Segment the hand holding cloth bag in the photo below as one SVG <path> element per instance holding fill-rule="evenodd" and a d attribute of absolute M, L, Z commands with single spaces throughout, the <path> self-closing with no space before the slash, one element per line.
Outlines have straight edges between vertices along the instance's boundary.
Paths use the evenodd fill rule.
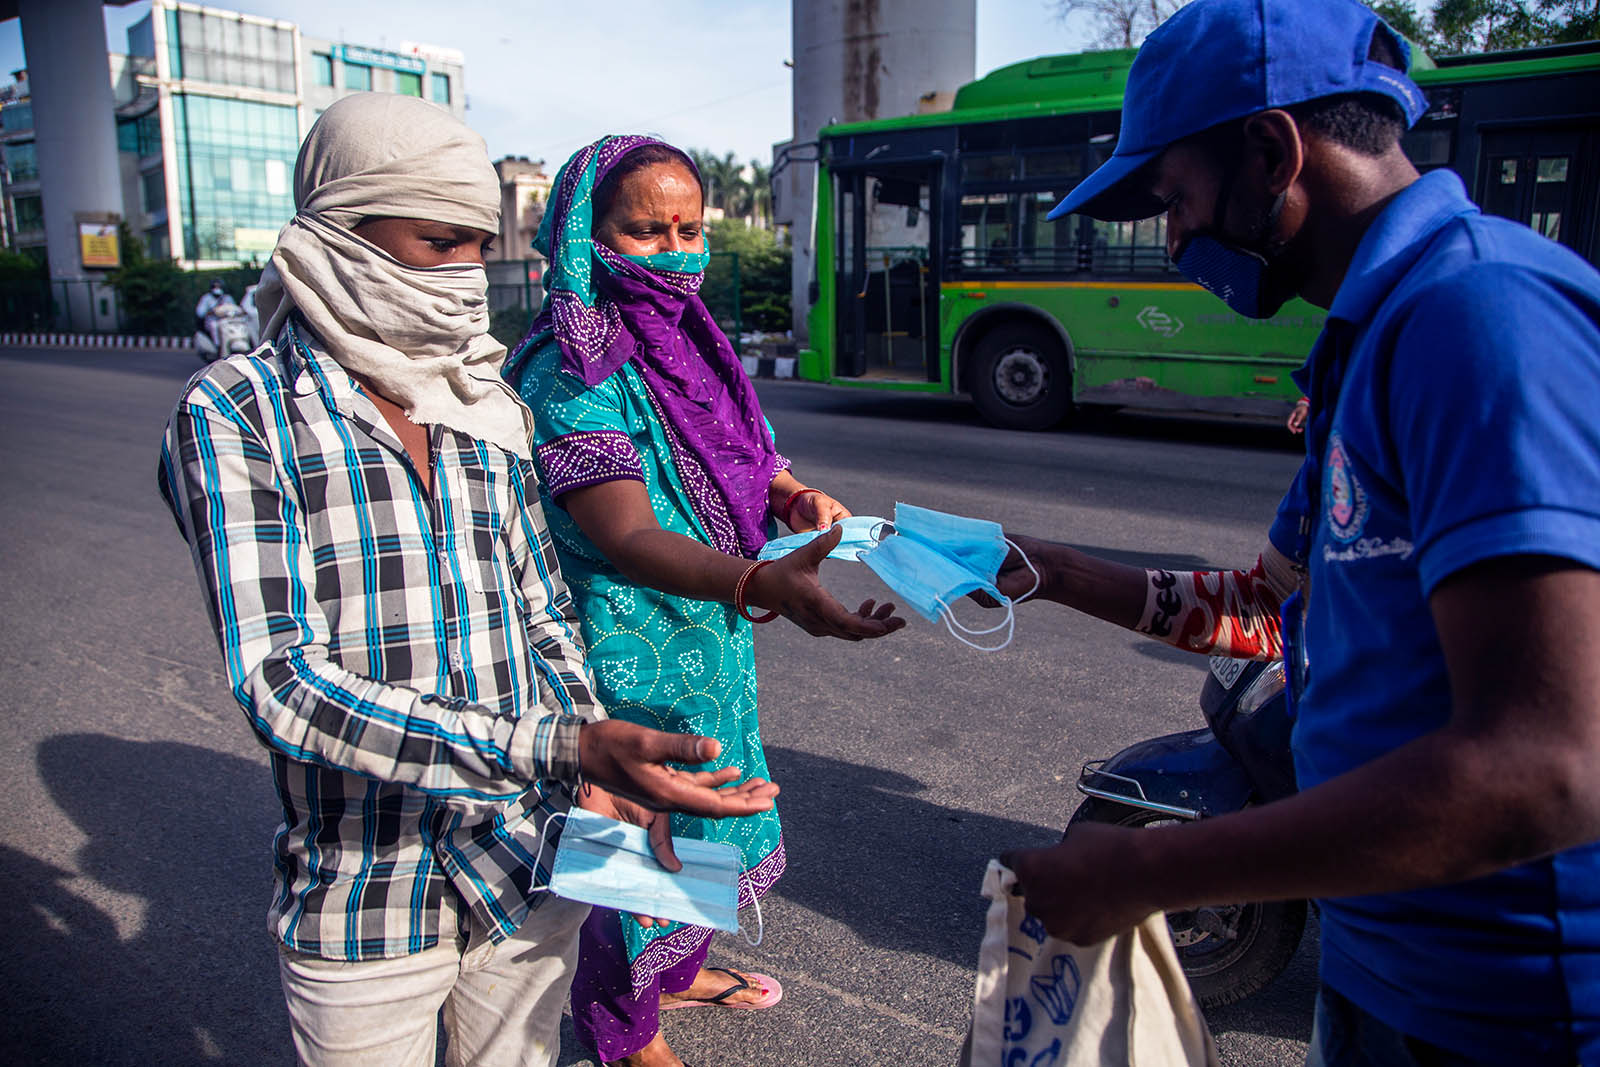
<path fill-rule="evenodd" d="M 1092 946 L 1076 946 L 1049 936 L 1040 920 L 1026 914 L 1022 897 L 1013 894 L 1016 876 L 996 860 L 990 860 L 981 891 L 989 901 L 984 937 L 981 941 L 972 1020 L 960 1060 L 961 1067 L 1218 1067 L 1217 1053 L 1179 963 L 1162 913 L 1154 913 L 1132 929 Z"/>

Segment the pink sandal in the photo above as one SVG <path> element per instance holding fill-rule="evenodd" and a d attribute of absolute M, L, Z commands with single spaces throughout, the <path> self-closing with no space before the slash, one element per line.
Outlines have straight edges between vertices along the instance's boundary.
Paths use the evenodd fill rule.
<path fill-rule="evenodd" d="M 711 967 L 705 969 L 726 974 L 734 981 L 732 985 L 710 998 L 689 998 L 661 1004 L 662 1011 L 684 1008 L 697 1008 L 714 1006 L 742 1010 L 760 1010 L 772 1007 L 781 1000 L 783 993 L 781 985 L 772 977 L 754 972 L 748 972 L 748 980 L 729 968 Z M 763 996 L 757 1001 L 745 1003 L 730 1003 L 726 998 L 757 986 L 763 990 Z"/>

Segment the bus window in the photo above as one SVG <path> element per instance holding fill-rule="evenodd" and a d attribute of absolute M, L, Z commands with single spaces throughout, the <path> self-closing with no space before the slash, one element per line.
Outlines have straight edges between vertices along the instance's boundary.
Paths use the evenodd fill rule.
<path fill-rule="evenodd" d="M 1534 170 L 1534 202 L 1530 222 L 1533 229 L 1549 239 L 1561 241 L 1562 209 L 1567 193 L 1567 178 L 1570 161 L 1566 156 L 1538 157 Z"/>
<path fill-rule="evenodd" d="M 1166 253 L 1165 216 L 1129 222 L 1095 221 L 1091 268 L 1096 273 L 1119 274 L 1166 274 L 1173 270 Z"/>
<path fill-rule="evenodd" d="M 1519 221 L 1546 237 L 1582 251 L 1577 215 L 1581 214 L 1582 202 L 1576 191 L 1582 170 L 1584 134 L 1577 130 L 1545 129 L 1497 131 L 1484 136 L 1485 165 L 1482 174 L 1479 200 L 1485 212 Z"/>
<path fill-rule="evenodd" d="M 1034 191 L 1017 193 L 968 193 L 961 201 L 957 266 L 975 276 L 994 274 L 1059 274 L 1076 272 L 1081 268 L 1077 236 L 1079 221 L 1077 215 L 1054 222 L 1046 219 L 1049 212 L 1065 193 Z"/>
<path fill-rule="evenodd" d="M 960 210 L 960 263 L 962 267 L 977 272 L 1009 270 L 1014 264 L 1016 219 L 1013 208 L 1013 196 L 1001 193 L 969 194 L 962 198 Z"/>

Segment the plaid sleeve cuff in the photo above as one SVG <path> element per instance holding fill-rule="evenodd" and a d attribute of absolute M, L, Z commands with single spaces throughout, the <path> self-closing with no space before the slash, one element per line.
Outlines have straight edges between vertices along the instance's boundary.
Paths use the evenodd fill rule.
<path fill-rule="evenodd" d="M 552 499 L 572 490 L 609 481 L 623 479 L 645 481 L 637 447 L 625 432 L 608 430 L 578 432 L 564 435 L 538 447 L 538 454 L 548 492 Z"/>
<path fill-rule="evenodd" d="M 519 721 L 512 734 L 509 754 L 513 773 L 524 781 L 554 780 L 570 785 L 577 784 L 580 769 L 579 730 L 585 721 L 573 715 L 549 714 L 536 718 L 526 718 Z"/>

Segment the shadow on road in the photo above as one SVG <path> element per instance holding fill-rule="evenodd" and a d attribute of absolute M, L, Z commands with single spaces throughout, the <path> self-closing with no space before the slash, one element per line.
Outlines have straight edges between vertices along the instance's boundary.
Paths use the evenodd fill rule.
<path fill-rule="evenodd" d="M 784 842 L 790 863 L 775 892 L 850 928 L 861 940 L 895 952 L 921 953 L 966 967 L 975 967 L 986 907 L 977 891 L 987 862 L 1007 848 L 1049 845 L 1060 839 L 1062 828 L 996 817 L 935 804 L 916 796 L 926 788 L 919 779 L 892 771 L 785 748 L 767 747 L 766 754 L 774 781 L 797 783 L 780 797 L 787 831 Z M 1207 1013 L 1211 1029 L 1304 1041 L 1308 1038 L 1316 983 L 1316 938 L 1310 933 L 1291 967 L 1274 986 L 1241 1003 Z M 1053 812 L 1040 812 L 1041 817 L 1066 819 Z"/>
<path fill-rule="evenodd" d="M 927 788 L 916 777 L 786 748 L 767 747 L 766 754 L 773 781 L 797 783 L 780 797 L 789 867 L 776 889 L 782 896 L 847 926 L 865 941 L 893 951 L 920 953 L 968 967 L 975 965 L 985 909 L 978 891 L 987 862 L 1005 848 L 1043 846 L 1060 838 L 1060 828 L 995 817 L 937 805 L 916 795 Z"/>
<path fill-rule="evenodd" d="M 282 1061 L 288 1032 L 265 913 L 270 887 L 267 859 L 273 816 L 266 773 L 261 765 L 199 747 L 165 742 L 140 743 L 92 733 L 52 737 L 37 752 L 39 770 L 52 798 L 87 838 L 74 857 L 81 875 L 21 852 L 0 846 L 0 890 L 13 904 L 0 980 L 13 993 L 0 1023 L 0 1046 L 32 1064 L 257 1063 Z"/>
<path fill-rule="evenodd" d="M 1068 422 L 1054 429 L 1041 432 L 1043 436 L 1067 434 L 1121 439 L 1213 444 L 1294 453 L 1303 450 L 1303 439 L 1288 433 L 1280 419 L 1166 413 L 1131 409 L 1080 408 Z M 1029 432 L 999 429 L 983 422 L 970 402 L 958 397 L 871 391 L 788 382 L 762 383 L 760 396 L 765 410 L 804 409 L 840 416 L 904 422 L 936 423 L 944 426 L 969 427 L 998 435 L 1027 437 L 1040 436 Z"/>

